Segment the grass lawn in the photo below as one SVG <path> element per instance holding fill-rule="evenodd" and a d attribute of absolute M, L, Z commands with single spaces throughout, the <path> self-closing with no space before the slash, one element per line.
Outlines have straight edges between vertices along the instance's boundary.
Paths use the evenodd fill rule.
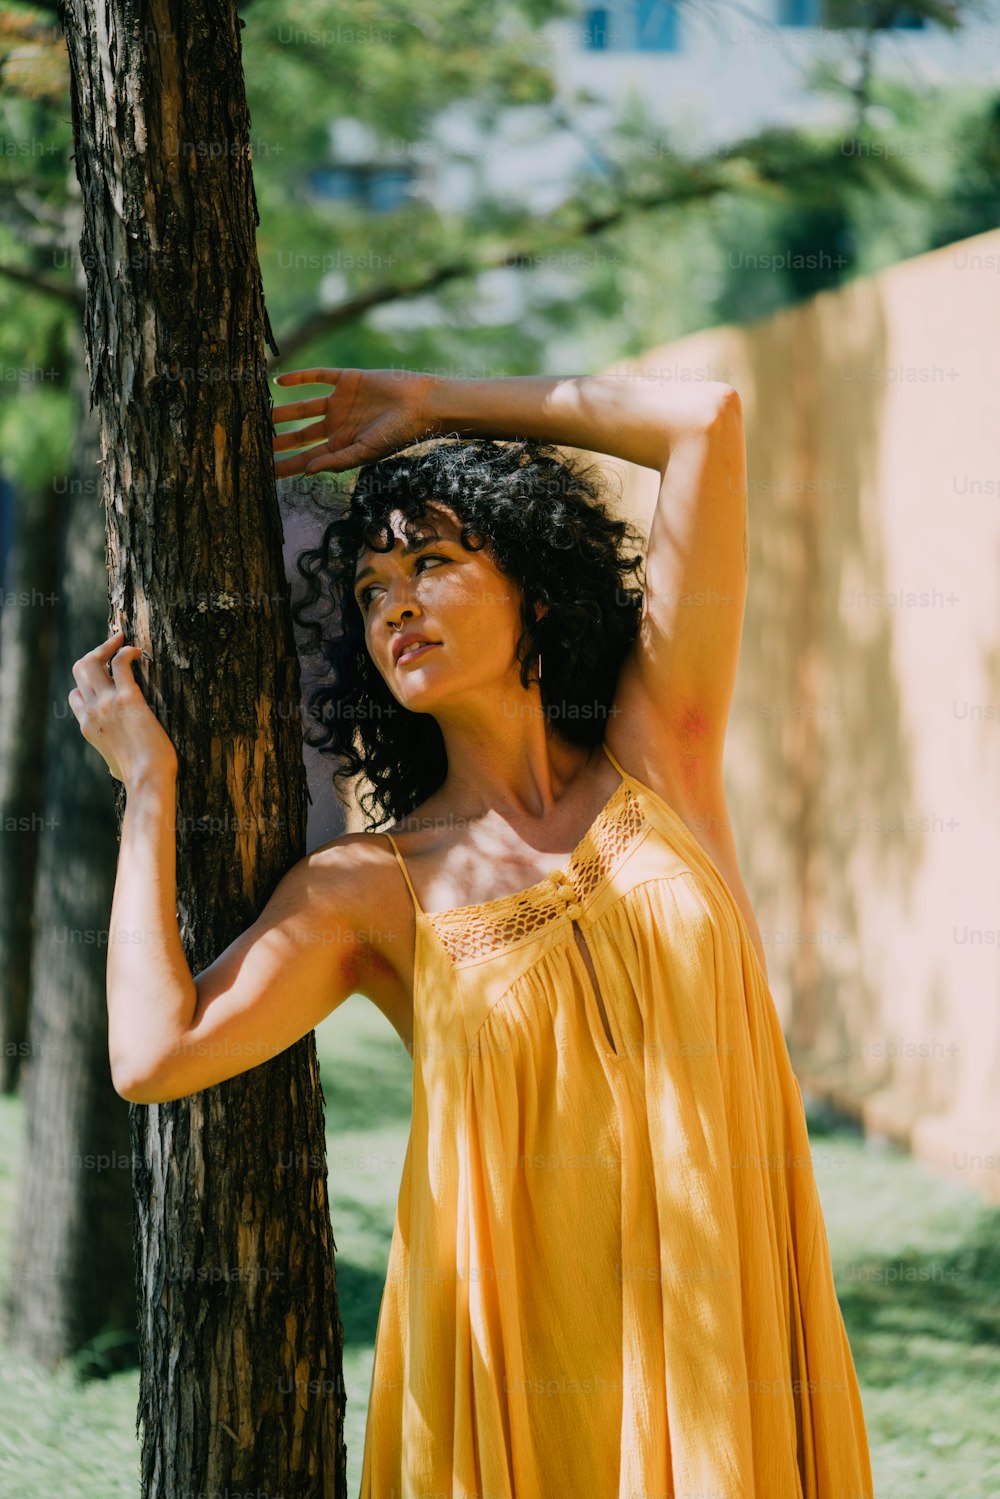
<path fill-rule="evenodd" d="M 842 1308 L 861 1384 L 879 1499 L 994 1499 L 1000 1490 L 1000 1210 L 990 1207 L 960 1182 L 936 1174 L 903 1154 L 865 1142 L 856 1128 L 831 1121 L 818 1111 L 811 1118 L 812 1147 Z M 349 1496 L 358 1494 L 374 1335 L 409 1124 L 411 1061 L 395 1034 L 368 1002 L 354 995 L 317 1032 L 327 1109 L 331 1209 L 337 1243 L 337 1277 L 345 1335 Z M 134 1434 L 138 1379 L 135 1370 L 78 1386 L 69 1368 L 51 1376 L 5 1348 L 0 1356 L 0 1492 L 8 1499 L 58 1493 L 61 1499 L 113 1499 L 138 1495 L 138 1444 Z M 0 1275 L 6 1271 L 23 1121 L 20 1102 L 0 1097 Z"/>

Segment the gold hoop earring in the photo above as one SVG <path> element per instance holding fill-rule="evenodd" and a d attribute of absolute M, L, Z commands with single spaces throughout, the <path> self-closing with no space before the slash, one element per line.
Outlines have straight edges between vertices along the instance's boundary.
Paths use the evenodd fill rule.
<path fill-rule="evenodd" d="M 541 683 L 542 677 L 542 658 L 540 650 L 538 653 L 538 664 L 537 679 L 539 683 Z"/>

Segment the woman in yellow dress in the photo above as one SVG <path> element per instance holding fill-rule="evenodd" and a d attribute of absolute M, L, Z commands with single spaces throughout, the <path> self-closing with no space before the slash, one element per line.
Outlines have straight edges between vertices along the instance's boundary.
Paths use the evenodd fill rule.
<path fill-rule="evenodd" d="M 274 438 L 278 477 L 359 468 L 351 495 L 298 566 L 310 586 L 295 611 L 329 677 L 313 692 L 314 743 L 339 761 L 336 779 L 363 774 L 369 831 L 342 835 L 300 861 L 283 879 L 258 921 L 196 979 L 153 1049 L 109 988 L 110 1054 L 119 1092 L 144 1103 L 193 1094 L 292 1044 L 354 991 L 370 997 L 413 1053 L 413 1112 L 379 1317 L 360 1499 L 697 1499 L 873 1499 L 862 1403 L 834 1284 L 800 1096 L 767 982 L 764 948 L 740 873 L 723 788 L 723 749 L 747 593 L 746 473 L 741 401 L 733 388 L 599 377 L 454 380 L 395 371 L 309 369 L 278 378 L 334 390 L 275 408 L 275 422 L 309 421 Z M 126 781 L 147 785 L 168 753 L 160 727 L 115 720 L 114 695 L 134 706 L 132 674 L 105 670 L 115 636 L 74 668 L 102 705 L 101 751 Z M 661 484 L 648 542 L 609 508 L 591 471 L 560 456 L 553 444 L 609 454 L 658 470 Z M 335 913 L 334 941 L 308 941 Z"/>

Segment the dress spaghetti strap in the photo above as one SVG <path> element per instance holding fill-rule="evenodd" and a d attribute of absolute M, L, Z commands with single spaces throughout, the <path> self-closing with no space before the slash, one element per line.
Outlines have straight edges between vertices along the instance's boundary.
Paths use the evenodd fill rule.
<path fill-rule="evenodd" d="M 389 839 L 391 845 L 400 868 L 409 890 L 416 914 L 420 916 L 424 914 L 413 887 L 403 859 L 392 835 L 387 832 L 382 835 Z"/>
<path fill-rule="evenodd" d="M 607 746 L 606 741 L 602 741 L 602 747 L 613 765 L 620 775 L 626 780 L 632 779 L 620 764 L 617 759 Z"/>

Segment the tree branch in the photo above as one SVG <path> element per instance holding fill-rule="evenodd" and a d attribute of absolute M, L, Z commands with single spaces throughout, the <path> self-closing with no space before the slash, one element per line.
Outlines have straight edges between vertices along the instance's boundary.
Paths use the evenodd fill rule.
<path fill-rule="evenodd" d="M 82 314 L 85 304 L 85 294 L 71 284 L 53 276 L 49 276 L 25 267 L 0 262 L 0 276 L 4 276 L 38 292 L 58 299 L 66 303 Z"/>
<path fill-rule="evenodd" d="M 419 297 L 453 280 L 502 267 L 529 264 L 540 253 L 551 253 L 554 245 L 586 239 L 624 223 L 635 215 L 699 200 L 704 201 L 735 186 L 730 172 L 709 173 L 702 165 L 689 165 L 687 179 L 674 181 L 657 192 L 625 200 L 602 212 L 586 212 L 574 228 L 564 224 L 568 209 L 583 207 L 577 203 L 564 204 L 542 221 L 536 234 L 520 243 L 514 241 L 496 254 L 437 266 L 410 283 L 386 282 L 327 309 L 313 312 L 279 341 L 281 361 L 286 361 L 311 342 L 352 323 L 376 307 Z M 769 171 L 765 179 L 754 174 L 757 185 L 773 189 L 784 177 L 794 181 L 795 171 L 785 174 Z M 717 164 L 733 166 L 724 159 Z"/>

